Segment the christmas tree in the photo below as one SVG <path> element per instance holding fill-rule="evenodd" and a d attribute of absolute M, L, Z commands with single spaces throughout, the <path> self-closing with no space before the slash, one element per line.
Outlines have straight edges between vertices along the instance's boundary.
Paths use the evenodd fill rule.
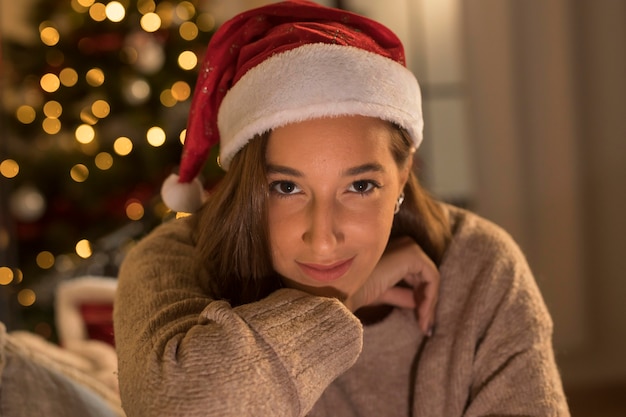
<path fill-rule="evenodd" d="M 95 0 L 41 0 L 32 10 L 31 21 L 39 36 L 38 42 L 32 45 L 4 38 L 2 65 L 3 85 L 0 160 L 0 286 L 3 321 L 54 338 L 53 313 L 53 291 L 59 281 L 82 275 L 114 276 L 126 250 L 133 242 L 171 214 L 159 199 L 161 182 L 177 165 L 184 139 L 187 111 L 202 54 L 215 27 L 215 18 L 195 0 L 183 1 L 124 0 L 102 3 Z M 211 179 L 220 177 L 219 167 L 209 165 L 206 175 Z"/>

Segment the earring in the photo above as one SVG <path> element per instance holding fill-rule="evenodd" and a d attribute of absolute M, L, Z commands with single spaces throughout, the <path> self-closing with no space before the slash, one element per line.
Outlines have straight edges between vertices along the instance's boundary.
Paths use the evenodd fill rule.
<path fill-rule="evenodd" d="M 399 196 L 395 205 L 394 214 L 397 214 L 400 210 L 400 208 L 403 202 L 405 197 L 404 192 L 402 192 Z"/>

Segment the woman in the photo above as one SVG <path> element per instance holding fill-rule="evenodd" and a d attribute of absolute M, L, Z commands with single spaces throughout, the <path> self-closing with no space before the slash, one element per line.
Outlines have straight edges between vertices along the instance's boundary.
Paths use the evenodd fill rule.
<path fill-rule="evenodd" d="M 121 267 L 114 319 L 122 402 L 128 416 L 259 416 L 308 416 L 407 415 L 415 416 L 569 415 L 552 351 L 550 318 L 522 254 L 507 234 L 474 214 L 434 201 L 419 185 L 412 169 L 413 156 L 423 137 L 419 85 L 405 66 L 403 48 L 396 36 L 380 24 L 356 15 L 302 1 L 272 4 L 240 15 L 221 26 L 210 42 L 194 95 L 180 172 L 164 185 L 163 200 L 175 210 L 197 213 L 162 225 L 133 249 Z M 210 147 L 219 144 L 224 179 L 206 200 L 196 180 Z"/>

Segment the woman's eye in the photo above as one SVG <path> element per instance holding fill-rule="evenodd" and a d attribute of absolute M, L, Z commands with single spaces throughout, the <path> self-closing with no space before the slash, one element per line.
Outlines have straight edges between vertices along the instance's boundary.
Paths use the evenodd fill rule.
<path fill-rule="evenodd" d="M 361 181 L 357 181 L 353 182 L 349 188 L 349 191 L 358 193 L 363 194 L 365 194 L 375 189 L 375 188 L 379 188 L 379 185 L 373 181 L 367 180 L 359 180 Z"/>
<path fill-rule="evenodd" d="M 295 194 L 301 191 L 299 187 L 295 183 L 288 181 L 277 181 L 270 184 L 270 190 L 282 195 L 290 195 Z"/>

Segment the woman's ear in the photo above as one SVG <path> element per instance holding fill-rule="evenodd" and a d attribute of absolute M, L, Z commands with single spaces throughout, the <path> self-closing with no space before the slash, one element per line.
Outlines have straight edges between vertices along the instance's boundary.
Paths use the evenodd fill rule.
<path fill-rule="evenodd" d="M 400 173 L 400 191 L 404 190 L 404 188 L 408 180 L 410 173 L 413 168 L 413 162 L 415 153 L 415 149 L 413 148 L 403 167 L 401 168 Z"/>

